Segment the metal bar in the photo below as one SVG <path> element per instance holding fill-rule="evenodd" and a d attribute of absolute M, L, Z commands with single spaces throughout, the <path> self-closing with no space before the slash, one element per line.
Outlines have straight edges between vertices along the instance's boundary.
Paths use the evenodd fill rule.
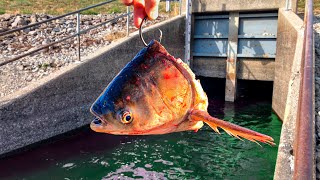
<path fill-rule="evenodd" d="M 48 19 L 43 21 L 28 25 L 18 28 L 7 31 L 0 33 L 0 36 L 2 36 L 18 31 L 35 26 L 48 22 L 65 17 L 71 15 L 82 12 L 83 11 L 100 6 L 106 4 L 110 3 L 116 0 L 108 0 L 108 1 L 97 4 L 75 11 L 62 15 Z"/>
<path fill-rule="evenodd" d="M 299 106 L 299 111 L 296 125 L 296 129 L 297 133 L 295 138 L 294 157 L 295 155 L 294 164 L 294 170 L 293 179 L 298 180 L 311 179 L 315 179 L 314 152 L 314 127 L 314 74 L 313 69 L 314 65 L 313 46 L 313 0 L 307 0 L 305 7 L 305 15 L 304 22 L 305 26 L 304 49 L 302 67 L 302 81 L 300 89 Z"/>
<path fill-rule="evenodd" d="M 276 33 L 275 35 L 239 35 L 238 38 L 241 39 L 276 39 L 277 37 Z"/>
<path fill-rule="evenodd" d="M 179 0 L 179 15 L 183 14 L 182 13 L 182 0 Z"/>
<path fill-rule="evenodd" d="M 20 55 L 17 56 L 11 59 L 7 60 L 3 62 L 0 62 L 0 67 L 7 64 L 15 61 L 26 56 L 30 55 L 43 49 L 48 48 L 48 47 L 58 43 L 60 43 L 64 41 L 74 37 L 78 35 L 76 34 L 72 34 L 74 35 L 69 36 L 57 41 L 47 44 L 36 49 L 28 52 L 24 54 Z"/>
<path fill-rule="evenodd" d="M 285 9 L 287 12 L 289 9 L 289 0 L 286 0 Z"/>
<path fill-rule="evenodd" d="M 194 58 L 195 56 L 202 57 L 227 57 L 227 54 L 225 53 L 221 54 L 211 53 L 193 53 Z"/>
<path fill-rule="evenodd" d="M 34 53 L 38 51 L 46 48 L 55 44 L 60 43 L 68 39 L 75 37 L 79 34 L 83 34 L 91 30 L 100 26 L 119 19 L 120 18 L 125 16 L 128 14 L 124 14 L 124 15 L 117 16 L 117 17 L 111 20 L 106 21 L 97 25 L 91 27 L 87 29 L 80 31 L 79 32 L 79 33 L 74 34 L 57 41 L 53 42 L 41 47 L 26 53 L 21 55 L 19 55 L 13 58 L 0 63 L 0 67 L 7 64 L 15 61 L 19 59 Z"/>
<path fill-rule="evenodd" d="M 89 31 L 98 27 L 102 25 L 104 25 L 110 22 L 112 22 L 118 20 L 120 18 L 127 16 L 127 14 L 123 14 L 123 15 L 118 16 L 115 18 L 101 23 L 97 25 L 91 27 L 87 29 L 80 31 L 80 34 L 83 34 Z M 131 11 L 130 14 L 132 13 Z"/>
<path fill-rule="evenodd" d="M 190 65 L 191 47 L 190 49 L 191 33 L 191 11 L 192 7 L 191 0 L 186 0 L 186 21 L 185 38 L 185 60 L 186 64 Z"/>
<path fill-rule="evenodd" d="M 77 28 L 76 26 L 77 38 L 78 44 L 77 53 L 78 61 L 81 61 L 81 56 L 80 47 L 81 49 L 80 44 L 80 36 L 81 36 L 79 32 L 80 32 L 80 13 L 77 13 Z"/>
<path fill-rule="evenodd" d="M 229 17 L 229 15 L 208 15 L 204 16 L 196 16 L 193 18 L 198 19 L 206 19 L 204 20 L 209 19 L 228 19 Z"/>
<path fill-rule="evenodd" d="M 127 20 L 126 24 L 127 32 L 127 36 L 129 36 L 129 28 L 130 14 L 130 9 L 128 5 L 127 7 Z"/>
<path fill-rule="evenodd" d="M 244 14 L 239 14 L 239 17 L 242 18 L 248 18 L 253 17 L 253 18 L 268 17 L 276 17 L 276 18 L 278 17 L 278 13 L 254 13 L 246 14 L 242 13 Z"/>
<path fill-rule="evenodd" d="M 257 54 L 259 55 L 253 54 L 237 54 L 237 57 L 243 57 L 258 58 L 274 58 L 277 56 L 275 55 L 269 54 L 261 55 Z"/>
<path fill-rule="evenodd" d="M 228 36 L 224 35 L 220 36 L 216 35 L 194 35 L 193 38 L 198 39 L 228 39 Z"/>

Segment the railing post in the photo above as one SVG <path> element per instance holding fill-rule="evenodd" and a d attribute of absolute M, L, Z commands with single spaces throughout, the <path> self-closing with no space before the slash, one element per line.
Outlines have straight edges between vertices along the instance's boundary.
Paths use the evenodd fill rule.
<path fill-rule="evenodd" d="M 185 63 L 189 65 L 190 67 L 190 61 L 191 51 L 190 47 L 191 35 L 191 20 L 192 12 L 191 8 L 192 8 L 191 0 L 186 0 L 186 17 L 185 34 Z"/>
<path fill-rule="evenodd" d="M 182 0 L 179 0 L 179 15 L 183 14 L 182 13 Z"/>
<path fill-rule="evenodd" d="M 286 0 L 285 9 L 287 12 L 289 9 L 289 0 Z"/>
<path fill-rule="evenodd" d="M 78 61 L 81 61 L 80 45 L 80 13 L 77 13 L 77 27 L 76 25 L 77 38 L 78 44 L 77 42 L 78 46 L 77 51 Z"/>
<path fill-rule="evenodd" d="M 170 0 L 166 0 L 166 12 L 169 12 L 170 10 Z"/>
<path fill-rule="evenodd" d="M 127 7 L 127 20 L 126 24 L 127 32 L 127 36 L 129 36 L 129 25 L 130 16 L 129 12 L 130 14 L 130 9 L 128 5 Z"/>

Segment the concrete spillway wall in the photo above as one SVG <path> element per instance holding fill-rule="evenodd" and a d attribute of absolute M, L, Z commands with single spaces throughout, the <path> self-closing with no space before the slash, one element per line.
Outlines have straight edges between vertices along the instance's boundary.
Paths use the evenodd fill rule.
<path fill-rule="evenodd" d="M 282 129 L 275 172 L 274 179 L 278 180 L 289 179 L 293 179 L 293 174 L 294 158 L 293 154 L 295 133 L 296 122 L 298 114 L 298 103 L 301 79 L 301 65 L 303 53 L 304 23 L 295 13 L 283 9 L 279 9 L 277 44 L 277 56 L 275 62 L 275 73 L 272 104 L 273 109 L 283 121 Z"/>
<path fill-rule="evenodd" d="M 70 66 L 54 74 L 15 93 L 0 100 L 0 156 L 23 147 L 49 138 L 89 124 L 94 119 L 89 110 L 90 106 L 113 78 L 136 54 L 144 46 L 136 33 L 130 37 L 120 41 L 97 52 L 82 63 Z M 159 37 L 158 27 L 163 31 L 164 38 L 162 43 L 173 56 L 178 57 L 184 57 L 184 32 L 185 22 L 183 17 L 178 17 L 166 22 L 161 23 L 146 30 L 144 37 L 146 41 Z"/>

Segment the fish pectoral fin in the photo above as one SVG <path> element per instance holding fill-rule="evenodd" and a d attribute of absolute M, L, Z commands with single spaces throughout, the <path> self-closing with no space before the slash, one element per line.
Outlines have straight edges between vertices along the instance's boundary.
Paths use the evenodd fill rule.
<path fill-rule="evenodd" d="M 246 128 L 236 125 L 232 123 L 215 118 L 209 115 L 206 111 L 196 110 L 192 110 L 189 116 L 191 120 L 200 121 L 202 121 L 209 125 L 214 131 L 220 134 L 218 127 L 222 129 L 231 136 L 233 136 L 239 139 L 244 138 L 248 140 L 259 144 L 257 141 L 271 145 L 275 145 L 273 138 L 269 136 L 262 134 Z"/>

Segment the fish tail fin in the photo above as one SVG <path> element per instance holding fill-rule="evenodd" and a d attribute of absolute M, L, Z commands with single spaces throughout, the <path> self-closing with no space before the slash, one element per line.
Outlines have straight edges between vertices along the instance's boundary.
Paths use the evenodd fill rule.
<path fill-rule="evenodd" d="M 192 110 L 190 114 L 190 119 L 198 121 L 202 121 L 209 125 L 214 131 L 220 134 L 218 127 L 222 129 L 231 136 L 233 136 L 241 140 L 243 140 L 240 138 L 244 138 L 248 140 L 256 143 L 260 145 L 257 141 L 271 145 L 275 145 L 273 138 L 269 136 L 262 134 L 246 128 L 236 125 L 232 123 L 215 118 L 209 115 L 207 112 L 199 110 Z"/>

